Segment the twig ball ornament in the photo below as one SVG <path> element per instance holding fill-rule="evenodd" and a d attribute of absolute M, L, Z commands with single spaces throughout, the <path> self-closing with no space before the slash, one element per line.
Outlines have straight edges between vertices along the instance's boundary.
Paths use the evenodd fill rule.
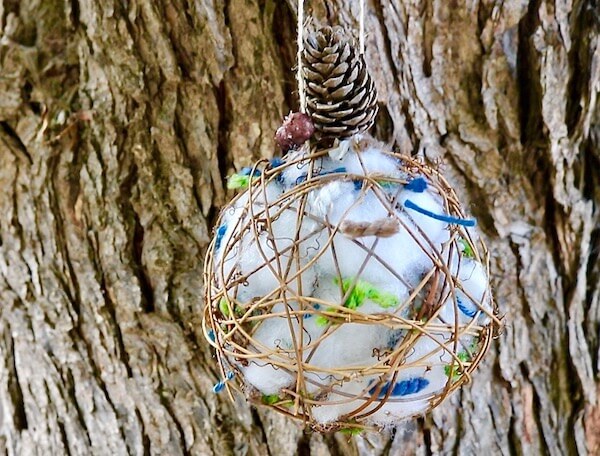
<path fill-rule="evenodd" d="M 207 339 L 215 349 L 222 377 L 214 391 L 239 389 L 251 400 L 303 420 L 319 432 L 389 425 L 433 409 L 452 391 L 467 382 L 489 347 L 498 320 L 489 285 L 487 252 L 447 181 L 434 169 L 410 157 L 398 154 L 358 131 L 334 140 L 332 147 L 320 148 L 307 143 L 288 153 L 284 160 L 263 161 L 243 173 L 247 187 L 221 212 L 205 264 L 206 304 L 203 327 Z M 341 43 L 331 42 L 331 28 L 308 38 L 332 52 L 347 54 L 342 35 L 336 35 Z M 316 130 L 324 137 L 331 132 L 314 116 Z M 371 112 L 374 96 L 361 109 Z M 363 58 L 352 52 L 354 60 Z"/>

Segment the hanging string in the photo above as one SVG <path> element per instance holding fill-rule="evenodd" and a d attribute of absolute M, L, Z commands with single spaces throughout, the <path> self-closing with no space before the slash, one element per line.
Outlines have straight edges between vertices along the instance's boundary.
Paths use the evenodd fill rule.
<path fill-rule="evenodd" d="M 360 5 L 359 28 L 359 38 L 360 54 L 365 54 L 365 32 L 364 28 L 365 24 L 365 0 L 360 0 Z"/>
<path fill-rule="evenodd" d="M 303 37 L 304 33 L 304 0 L 298 0 L 297 29 L 297 77 L 300 106 L 300 112 L 306 113 L 306 102 L 305 83 L 302 72 L 302 56 L 304 49 L 304 41 Z"/>

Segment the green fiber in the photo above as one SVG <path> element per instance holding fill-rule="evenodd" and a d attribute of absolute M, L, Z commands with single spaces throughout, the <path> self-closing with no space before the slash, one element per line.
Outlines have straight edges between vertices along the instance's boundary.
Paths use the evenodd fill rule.
<path fill-rule="evenodd" d="M 228 189 L 235 189 L 233 190 L 248 188 L 250 181 L 250 176 L 238 174 L 234 174 L 228 177 L 227 186 Z"/>
<path fill-rule="evenodd" d="M 366 281 L 350 279 L 344 279 L 342 282 L 342 289 L 345 296 L 354 282 L 354 285 L 344 305 L 350 309 L 356 309 L 362 305 L 367 298 L 383 308 L 388 308 L 397 306 L 400 302 L 397 297 L 390 293 L 379 290 Z M 337 283 L 340 282 L 337 278 L 333 280 Z"/>
<path fill-rule="evenodd" d="M 276 394 L 271 394 L 273 395 L 262 395 L 261 402 L 264 404 L 268 405 L 272 405 L 280 401 L 280 397 Z"/>
<path fill-rule="evenodd" d="M 471 246 L 467 240 L 463 238 L 459 238 L 459 242 L 462 247 L 462 249 L 461 253 L 467 258 L 474 258 L 474 253 L 471 247 Z"/>

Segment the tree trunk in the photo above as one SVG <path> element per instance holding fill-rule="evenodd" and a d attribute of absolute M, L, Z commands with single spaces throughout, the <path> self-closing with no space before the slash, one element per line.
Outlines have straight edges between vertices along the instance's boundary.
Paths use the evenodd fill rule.
<path fill-rule="evenodd" d="M 0 447 L 6 454 L 216 454 L 288 455 L 299 454 L 600 454 L 600 210 L 600 5 L 597 0 L 515 1 L 367 0 L 366 55 L 379 90 L 380 112 L 374 134 L 406 153 L 418 153 L 438 163 L 476 218 L 490 249 L 495 297 L 506 318 L 506 328 L 471 383 L 425 418 L 412 420 L 389 432 L 357 436 L 312 434 L 288 419 L 211 392 L 217 379 L 215 363 L 201 333 L 203 257 L 218 208 L 229 198 L 223 178 L 233 170 L 274 153 L 273 134 L 286 113 L 295 107 L 295 0 L 0 0 Z M 358 29 L 359 1 L 305 1 L 316 21 Z"/>

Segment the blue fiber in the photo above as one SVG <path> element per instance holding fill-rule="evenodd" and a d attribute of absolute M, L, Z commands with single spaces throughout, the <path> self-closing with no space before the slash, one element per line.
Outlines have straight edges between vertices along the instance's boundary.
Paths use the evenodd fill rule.
<path fill-rule="evenodd" d="M 227 224 L 223 224 L 218 227 L 216 235 L 215 246 L 216 251 L 220 248 L 222 241 L 227 229 Z"/>
<path fill-rule="evenodd" d="M 418 393 L 429 385 L 429 380 L 421 377 L 415 377 L 409 379 L 400 381 L 393 385 L 390 396 L 404 396 Z M 383 398 L 387 395 L 390 388 L 390 381 L 384 384 L 379 393 L 379 398 Z M 374 394 L 377 390 L 377 385 L 369 390 L 369 394 Z"/>
<path fill-rule="evenodd" d="M 405 189 L 408 190 L 418 193 L 422 193 L 423 192 L 427 189 L 428 185 L 426 180 L 422 177 L 413 178 L 410 182 L 405 185 Z"/>
<path fill-rule="evenodd" d="M 247 176 L 251 175 L 253 173 L 253 177 L 254 176 L 260 176 L 261 172 L 260 170 L 256 169 L 254 169 L 254 174 L 253 171 L 253 168 L 249 167 L 245 167 L 238 173 L 243 176 Z"/>
<path fill-rule="evenodd" d="M 461 299 L 457 297 L 457 306 L 460 311 L 464 314 L 471 318 L 475 316 L 477 313 L 477 309 L 474 309 L 464 304 L 464 303 Z"/>
<path fill-rule="evenodd" d="M 473 219 L 463 219 L 447 215 L 436 214 L 426 209 L 422 208 L 410 200 L 406 199 L 404 206 L 408 208 L 420 213 L 433 219 L 441 221 L 448 223 L 461 225 L 467 227 L 472 227 L 476 225 L 476 221 Z"/>

